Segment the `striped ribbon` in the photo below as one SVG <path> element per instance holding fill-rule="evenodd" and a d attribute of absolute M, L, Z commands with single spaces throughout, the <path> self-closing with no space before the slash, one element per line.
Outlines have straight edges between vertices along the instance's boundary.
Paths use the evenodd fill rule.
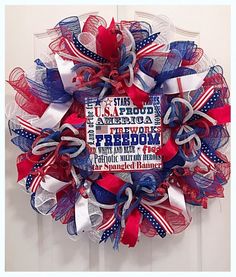
<path fill-rule="evenodd" d="M 63 38 L 68 50 L 71 51 L 69 52 L 75 56 L 75 57 L 80 58 L 88 62 L 95 64 L 102 65 L 107 62 L 105 59 L 91 51 L 85 47 L 74 37 L 74 39 L 73 37 L 74 43 L 65 38 Z"/>
<path fill-rule="evenodd" d="M 139 208 L 142 213 L 141 208 L 147 210 L 155 220 L 157 222 L 158 222 L 165 231 L 166 232 L 170 234 L 171 234 L 174 232 L 172 228 L 169 224 L 158 211 L 150 206 L 143 204 L 139 206 Z M 116 220 L 114 214 L 109 218 L 110 219 L 96 229 L 99 231 L 104 231 L 108 230 L 115 224 Z M 154 222 L 153 222 L 151 223 L 156 223 Z"/>
<path fill-rule="evenodd" d="M 104 223 L 97 228 L 98 231 L 102 230 L 106 230 L 110 228 L 115 222 L 116 219 L 115 218 L 114 213 L 109 219 L 109 220 Z"/>
<path fill-rule="evenodd" d="M 195 110 L 200 110 L 207 102 L 213 95 L 214 93 L 214 86 L 212 86 L 205 91 L 204 92 L 198 100 L 194 103 L 193 108 Z"/>
<path fill-rule="evenodd" d="M 43 178 L 42 173 L 41 175 L 39 171 L 38 173 L 34 179 L 33 180 L 31 184 L 30 189 L 32 192 L 36 192 L 37 189 L 39 185 Z M 45 173 L 46 175 L 46 173 L 50 167 L 52 163 L 53 164 L 54 163 L 56 159 L 55 155 L 54 155 L 43 165 L 42 169 L 44 174 Z"/>
<path fill-rule="evenodd" d="M 201 154 L 199 158 L 204 164 L 208 166 L 212 169 L 215 169 L 215 163 L 224 163 L 224 160 L 223 160 L 215 154 L 215 150 L 210 147 L 204 142 L 202 142 L 201 150 Z"/>
<path fill-rule="evenodd" d="M 150 54 L 150 53 L 155 51 L 163 47 L 165 45 L 163 44 L 159 44 L 152 42 L 154 43 L 152 43 L 149 45 L 138 51 L 136 56 L 137 58 L 137 59 L 144 55 Z"/>
<path fill-rule="evenodd" d="M 39 135 L 41 134 L 41 130 L 43 129 L 35 127 L 34 127 L 27 121 L 18 116 L 17 117 L 17 118 L 21 126 L 25 129 L 31 132 L 32 133 Z"/>
<path fill-rule="evenodd" d="M 210 167 L 213 171 L 215 168 L 215 166 L 213 162 L 202 152 L 201 153 L 199 157 L 199 160 L 208 167 Z"/>
<path fill-rule="evenodd" d="M 172 234 L 174 232 L 172 228 L 169 224 L 164 218 L 157 210 L 150 206 L 144 204 L 140 205 L 145 208 L 155 219 L 162 227 L 167 233 Z"/>
<path fill-rule="evenodd" d="M 120 224 L 120 222 L 117 218 L 112 225 L 104 231 L 100 240 L 100 242 L 104 241 L 104 240 L 106 241 L 118 228 Z"/>

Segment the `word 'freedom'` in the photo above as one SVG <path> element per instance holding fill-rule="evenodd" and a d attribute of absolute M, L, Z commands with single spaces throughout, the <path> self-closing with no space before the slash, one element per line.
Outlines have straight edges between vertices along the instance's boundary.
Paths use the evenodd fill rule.
<path fill-rule="evenodd" d="M 96 136 L 96 146 L 118 146 L 137 145 L 156 145 L 160 144 L 160 133 L 155 133 L 143 134 L 145 133 L 137 134 L 129 134 L 124 133 L 122 134 L 115 134 L 111 135 L 107 134 L 106 135 L 98 134 Z M 103 144 L 105 145 L 101 145 L 101 142 L 105 143 Z"/>

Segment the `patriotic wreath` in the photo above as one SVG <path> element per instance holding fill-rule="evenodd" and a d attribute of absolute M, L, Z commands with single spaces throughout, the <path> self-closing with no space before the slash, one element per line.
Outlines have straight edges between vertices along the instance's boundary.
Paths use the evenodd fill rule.
<path fill-rule="evenodd" d="M 9 129 L 12 137 L 11 141 L 24 152 L 17 158 L 18 181 L 31 196 L 31 205 L 34 210 L 43 215 L 48 215 L 66 225 L 69 235 L 74 236 L 86 231 L 93 240 L 101 242 L 110 238 L 116 250 L 120 242 L 131 247 L 135 246 L 141 233 L 151 237 L 158 235 L 163 238 L 168 234 L 175 234 L 184 230 L 191 223 L 190 204 L 207 208 L 208 198 L 223 197 L 223 187 L 230 177 L 230 163 L 223 151 L 229 140 L 227 125 L 230 121 L 229 89 L 223 75 L 223 69 L 218 65 L 211 65 L 202 50 L 192 41 L 168 41 L 169 25 L 134 21 L 111 22 L 109 26 L 102 17 L 91 15 L 85 20 L 82 30 L 78 16 L 74 16 L 64 19 L 46 33 L 51 40 L 44 60 L 38 58 L 34 61 L 35 67 L 27 73 L 17 66 L 10 74 L 8 82 L 16 91 L 15 102 L 8 113 Z"/>

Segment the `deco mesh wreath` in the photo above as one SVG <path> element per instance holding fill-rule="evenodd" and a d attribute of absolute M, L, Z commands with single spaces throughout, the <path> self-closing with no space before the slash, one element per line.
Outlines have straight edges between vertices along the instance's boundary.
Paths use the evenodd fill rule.
<path fill-rule="evenodd" d="M 9 127 L 12 137 L 11 141 L 24 152 L 17 157 L 18 182 L 24 185 L 31 196 L 31 204 L 34 210 L 43 215 L 49 215 L 67 225 L 67 230 L 70 235 L 78 235 L 82 232 L 88 232 L 90 237 L 101 242 L 110 238 L 117 249 L 120 242 L 131 247 L 135 246 L 141 233 L 151 237 L 158 235 L 163 238 L 168 234 L 174 234 L 182 231 L 192 222 L 188 208 L 191 204 L 207 208 L 208 198 L 223 197 L 223 185 L 227 183 L 230 173 L 230 163 L 220 149 L 228 143 L 229 135 L 226 126 L 230 119 L 229 91 L 220 66 L 210 66 L 202 50 L 192 41 L 176 41 L 169 43 L 161 31 L 144 21 L 111 21 L 108 28 L 105 20 L 98 16 L 89 16 L 81 29 L 78 17 L 70 17 L 63 20 L 53 29 L 48 30 L 47 34 L 52 40 L 49 46 L 50 54 L 45 60 L 36 59 L 34 72 L 25 73 L 21 68 L 16 68 L 11 72 L 8 83 L 16 90 L 15 100 L 16 104 L 9 120 Z"/>

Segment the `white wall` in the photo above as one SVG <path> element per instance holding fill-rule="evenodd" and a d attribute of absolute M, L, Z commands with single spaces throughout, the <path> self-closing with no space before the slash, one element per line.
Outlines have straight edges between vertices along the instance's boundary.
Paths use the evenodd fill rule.
<path fill-rule="evenodd" d="M 65 228 L 59 223 L 53 222 L 50 217 L 40 217 L 31 208 L 29 202 L 29 195 L 23 192 L 16 183 L 16 176 L 15 159 L 19 153 L 14 146 L 9 143 L 10 138 L 6 129 L 6 271 L 13 271 L 147 271 L 230 271 L 230 195 L 229 184 L 225 188 L 225 199 L 210 200 L 209 209 L 192 208 L 193 221 L 187 230 L 181 234 L 163 239 L 158 237 L 150 239 L 143 236 L 136 248 L 131 249 L 121 246 L 119 252 L 114 252 L 111 244 L 97 245 L 89 240 L 85 235 L 80 236 L 77 241 L 73 241 L 67 237 Z M 43 32 L 48 28 L 52 27 L 62 18 L 72 15 L 80 15 L 84 13 L 98 11 L 100 15 L 109 21 L 112 16 L 116 19 L 133 19 L 135 11 L 143 11 L 154 14 L 163 14 L 169 17 L 179 28 L 198 33 L 196 39 L 211 58 L 215 58 L 223 67 L 227 81 L 230 82 L 230 8 L 226 6 L 108 6 L 98 6 L 7 6 L 6 11 L 6 80 L 12 68 L 19 66 L 27 70 L 32 64 L 34 57 L 34 33 Z M 13 101 L 14 92 L 7 84 L 6 89 L 6 103 Z"/>

